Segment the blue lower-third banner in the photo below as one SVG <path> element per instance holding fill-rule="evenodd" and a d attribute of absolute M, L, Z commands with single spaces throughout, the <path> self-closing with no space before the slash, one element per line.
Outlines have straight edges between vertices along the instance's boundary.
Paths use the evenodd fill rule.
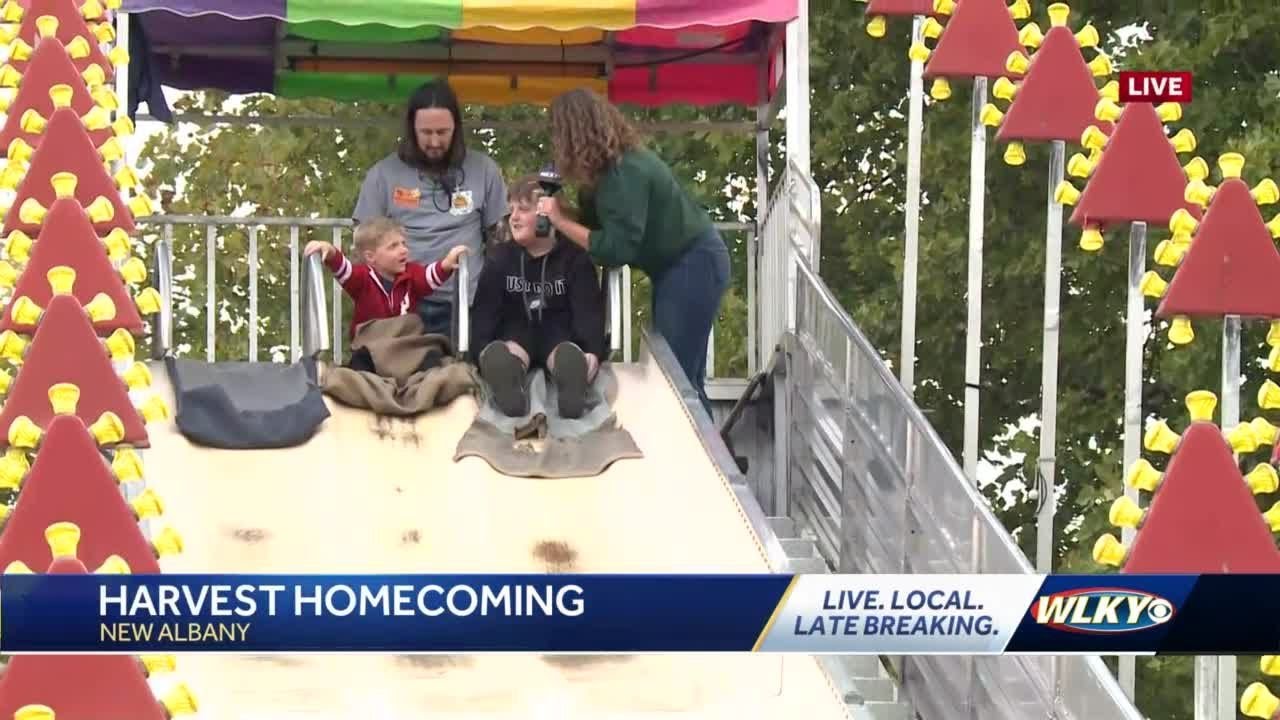
<path fill-rule="evenodd" d="M 58 575 L 0 575 L 0 653 L 315 652 L 475 653 L 484 652 L 594 653 L 755 652 L 821 654 L 1243 654 L 1280 652 L 1280 576 L 794 575 Z"/>

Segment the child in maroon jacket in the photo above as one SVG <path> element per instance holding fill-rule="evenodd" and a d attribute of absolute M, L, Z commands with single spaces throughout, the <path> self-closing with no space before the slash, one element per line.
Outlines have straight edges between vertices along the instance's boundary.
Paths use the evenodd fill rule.
<path fill-rule="evenodd" d="M 427 266 L 408 261 L 408 249 L 403 229 L 398 223 L 388 218 L 375 218 L 359 225 L 353 235 L 354 252 L 365 261 L 353 264 L 339 249 L 324 241 L 308 242 L 303 253 L 308 256 L 320 252 L 325 265 L 334 275 L 354 304 L 353 314 L 349 328 L 349 336 L 353 339 L 358 326 L 371 320 L 389 318 L 414 312 L 421 299 L 431 294 L 451 277 L 467 248 L 462 245 L 452 248 L 446 257 Z M 373 371 L 371 361 L 353 356 L 350 368 Z"/>

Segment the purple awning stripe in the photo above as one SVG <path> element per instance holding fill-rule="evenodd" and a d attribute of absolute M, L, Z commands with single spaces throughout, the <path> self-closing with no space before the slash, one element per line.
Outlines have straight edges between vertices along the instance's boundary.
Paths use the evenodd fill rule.
<path fill-rule="evenodd" d="M 130 13 L 139 13 L 153 11 L 165 11 L 187 16 L 207 14 L 217 14 L 232 18 L 241 19 L 269 17 L 283 20 L 286 16 L 286 0 L 123 0 L 122 11 Z"/>

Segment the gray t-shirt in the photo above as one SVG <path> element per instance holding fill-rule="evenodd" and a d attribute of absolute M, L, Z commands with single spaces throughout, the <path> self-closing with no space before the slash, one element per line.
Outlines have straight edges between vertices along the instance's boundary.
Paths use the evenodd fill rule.
<path fill-rule="evenodd" d="M 452 197 L 441 187 L 435 178 L 406 164 L 393 152 L 370 168 L 362 185 L 353 216 L 358 223 L 377 216 L 387 216 L 404 226 L 411 260 L 425 265 L 443 258 L 452 247 L 462 243 L 472 250 L 465 258 L 469 272 L 469 297 L 473 298 L 483 263 L 482 230 L 501 221 L 507 211 L 506 187 L 499 166 L 485 153 L 468 148 L 460 172 L 454 172 L 453 181 L 457 184 Z M 429 301 L 452 302 L 456 293 L 456 279 L 452 278 L 430 296 Z"/>

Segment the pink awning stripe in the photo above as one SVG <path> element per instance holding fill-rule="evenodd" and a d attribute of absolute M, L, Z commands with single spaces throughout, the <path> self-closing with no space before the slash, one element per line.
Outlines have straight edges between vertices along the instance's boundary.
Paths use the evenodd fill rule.
<path fill-rule="evenodd" d="M 637 0 L 636 13 L 636 27 L 678 28 L 696 25 L 727 26 L 746 21 L 759 21 L 771 23 L 785 23 L 798 17 L 797 0 Z"/>

